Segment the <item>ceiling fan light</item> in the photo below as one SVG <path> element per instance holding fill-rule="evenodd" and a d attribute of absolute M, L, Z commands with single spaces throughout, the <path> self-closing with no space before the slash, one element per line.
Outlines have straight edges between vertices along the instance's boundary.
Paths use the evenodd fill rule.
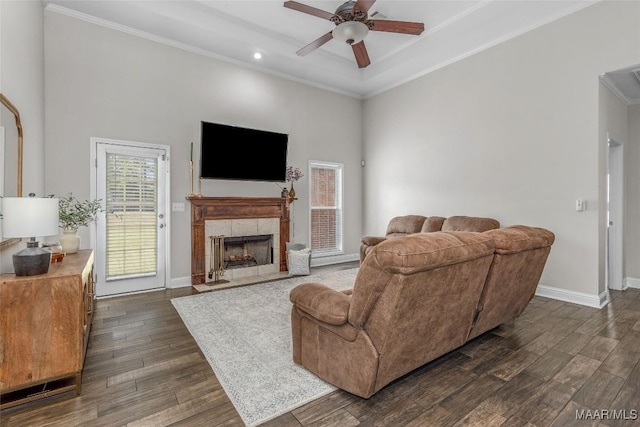
<path fill-rule="evenodd" d="M 350 45 L 356 44 L 362 41 L 367 36 L 369 29 L 367 25 L 361 22 L 355 21 L 346 21 L 336 26 L 332 33 L 334 39 Z"/>

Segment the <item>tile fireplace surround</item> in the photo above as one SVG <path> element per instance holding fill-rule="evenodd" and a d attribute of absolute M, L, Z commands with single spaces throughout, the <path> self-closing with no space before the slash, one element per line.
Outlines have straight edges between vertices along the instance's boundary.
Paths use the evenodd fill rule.
<path fill-rule="evenodd" d="M 225 246 L 227 246 L 228 238 L 264 235 L 272 236 L 273 242 L 273 263 L 268 262 L 263 265 L 247 266 L 243 266 L 236 268 L 227 266 L 223 279 L 228 280 L 237 279 L 252 276 L 262 276 L 279 272 L 280 270 L 280 259 L 279 218 L 257 218 L 255 219 L 239 219 L 205 220 L 205 271 L 208 273 L 211 267 L 211 251 L 210 236 L 214 236 L 221 235 L 225 236 Z M 207 275 L 206 280 L 212 280 Z"/>
<path fill-rule="evenodd" d="M 289 228 L 290 220 L 288 203 L 285 198 L 219 197 L 194 197 L 189 199 L 191 206 L 191 281 L 194 286 L 206 283 L 207 279 L 208 256 L 209 252 L 206 246 L 210 243 L 205 226 L 207 222 L 221 220 L 257 220 L 255 224 L 273 224 L 273 221 L 264 221 L 264 219 L 276 219 L 279 223 L 279 237 L 277 242 L 274 241 L 274 251 L 278 248 L 278 255 L 274 254 L 275 271 L 287 272 L 286 263 L 286 244 L 289 240 Z M 254 221 L 241 221 L 237 224 L 252 224 Z M 276 235 L 278 233 L 267 233 Z"/>

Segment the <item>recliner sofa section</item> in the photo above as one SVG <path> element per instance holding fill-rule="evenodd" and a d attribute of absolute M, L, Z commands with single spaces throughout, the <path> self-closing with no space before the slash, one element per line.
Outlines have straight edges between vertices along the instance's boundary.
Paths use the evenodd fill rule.
<path fill-rule="evenodd" d="M 401 237 L 387 239 L 374 246 L 364 260 L 357 274 L 352 292 L 339 292 L 319 283 L 301 284 L 290 292 L 294 362 L 302 365 L 321 378 L 355 395 L 368 398 L 390 382 L 463 345 L 469 340 L 521 314 L 534 295 L 554 239 L 553 233 L 541 228 L 515 226 L 483 232 L 444 232 L 414 233 Z"/>
<path fill-rule="evenodd" d="M 499 221 L 489 218 L 466 216 L 454 216 L 447 218 L 436 216 L 427 217 L 419 215 L 407 215 L 393 217 L 389 223 L 384 237 L 374 236 L 365 236 L 361 238 L 360 255 L 361 264 L 374 246 L 390 238 L 400 237 L 417 233 L 425 233 L 441 231 L 471 231 L 482 232 L 500 227 Z"/>

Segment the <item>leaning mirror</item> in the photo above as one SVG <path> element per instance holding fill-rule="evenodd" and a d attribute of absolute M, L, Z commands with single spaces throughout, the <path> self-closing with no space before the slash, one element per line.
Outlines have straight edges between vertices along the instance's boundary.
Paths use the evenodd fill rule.
<path fill-rule="evenodd" d="M 22 179 L 23 135 L 22 126 L 19 112 L 15 105 L 0 92 L 0 101 L 3 107 L 0 113 L 0 168 L 2 173 L 0 175 L 0 196 L 7 196 L 22 197 Z M 13 239 L 4 239 L 0 241 L 0 250 L 20 241 L 20 239 L 15 238 Z M 17 155 L 17 164 L 6 159 L 15 158 Z M 0 222 L 1 216 L 2 206 L 0 197 Z M 1 234 L 1 222 L 0 224 L 0 236 Z M 12 117 L 6 113 L 11 113 Z M 15 121 L 15 126 L 11 123 Z"/>

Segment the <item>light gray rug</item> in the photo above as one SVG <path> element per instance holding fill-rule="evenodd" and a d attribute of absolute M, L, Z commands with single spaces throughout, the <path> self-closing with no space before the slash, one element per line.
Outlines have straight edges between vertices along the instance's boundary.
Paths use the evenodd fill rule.
<path fill-rule="evenodd" d="M 215 372 L 217 377 L 245 423 L 249 426 L 254 426 L 280 415 L 335 390 L 335 387 L 323 381 L 305 369 L 293 363 L 292 354 L 289 293 L 298 283 L 319 282 L 338 290 L 353 288 L 357 268 L 330 273 L 294 278 L 176 298 L 171 301 Z"/>

